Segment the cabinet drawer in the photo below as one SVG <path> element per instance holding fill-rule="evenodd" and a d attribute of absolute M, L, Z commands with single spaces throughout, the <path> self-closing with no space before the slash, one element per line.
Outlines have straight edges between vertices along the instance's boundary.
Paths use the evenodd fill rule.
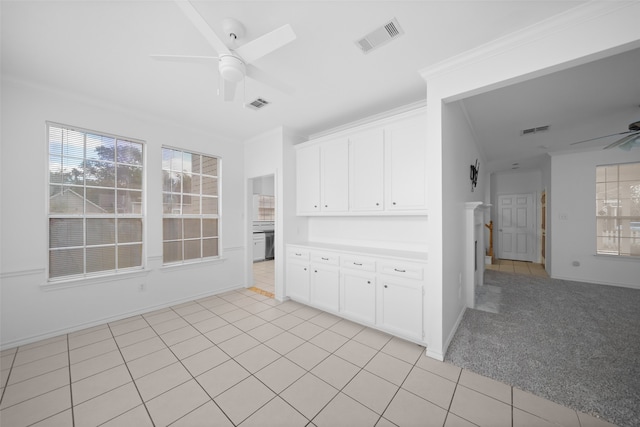
<path fill-rule="evenodd" d="M 340 263 L 341 267 L 363 271 L 375 272 L 376 263 L 374 258 L 370 258 L 362 256 L 342 256 Z"/>
<path fill-rule="evenodd" d="M 287 257 L 291 259 L 294 259 L 304 261 L 308 261 L 309 259 L 309 251 L 305 249 L 297 248 L 288 248 L 287 251 Z"/>
<path fill-rule="evenodd" d="M 337 254 L 329 253 L 325 253 L 315 252 L 311 254 L 311 261 L 318 264 L 335 265 L 339 265 L 339 258 L 340 258 Z"/>
<path fill-rule="evenodd" d="M 391 275 L 399 277 L 404 277 L 409 279 L 422 280 L 423 278 L 423 266 L 419 264 L 415 264 L 402 262 L 385 262 L 380 262 L 379 268 L 380 266 L 379 272 L 383 274 Z"/>

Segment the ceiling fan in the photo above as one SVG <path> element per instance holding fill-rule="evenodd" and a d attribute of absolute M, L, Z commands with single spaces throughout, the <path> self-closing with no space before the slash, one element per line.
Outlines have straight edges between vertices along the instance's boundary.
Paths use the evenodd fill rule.
<path fill-rule="evenodd" d="M 628 127 L 628 131 L 617 133 L 589 139 L 572 143 L 569 145 L 574 145 L 605 138 L 617 135 L 625 135 L 625 136 L 608 145 L 603 148 L 605 149 L 609 149 L 617 147 L 624 150 L 628 151 L 635 146 L 640 146 L 640 121 L 631 123 Z"/>
<path fill-rule="evenodd" d="M 218 61 L 218 67 L 221 80 L 220 90 L 225 101 L 233 101 L 237 84 L 248 77 L 273 87 L 287 94 L 292 94 L 295 90 L 285 83 L 254 66 L 253 62 L 295 40 L 297 36 L 289 24 L 284 25 L 238 47 L 230 48 L 223 42 L 190 2 L 186 0 L 176 0 L 176 3 L 184 14 L 204 37 L 216 52 L 218 56 L 164 55 L 150 55 L 153 59 L 176 61 L 207 62 L 214 60 Z M 223 30 L 228 36 L 230 45 L 235 46 L 237 39 L 244 37 L 244 26 L 238 21 L 232 18 L 227 18 L 222 22 Z"/>

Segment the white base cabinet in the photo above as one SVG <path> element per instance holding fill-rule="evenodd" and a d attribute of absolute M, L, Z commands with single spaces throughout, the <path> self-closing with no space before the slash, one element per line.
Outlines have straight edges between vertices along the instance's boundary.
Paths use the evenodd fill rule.
<path fill-rule="evenodd" d="M 357 322 L 421 344 L 426 344 L 423 332 L 424 271 L 426 266 L 426 254 L 410 252 L 385 251 L 384 255 L 368 253 L 367 249 L 320 244 L 287 245 L 287 269 L 285 289 L 285 295 L 297 301 Z"/>

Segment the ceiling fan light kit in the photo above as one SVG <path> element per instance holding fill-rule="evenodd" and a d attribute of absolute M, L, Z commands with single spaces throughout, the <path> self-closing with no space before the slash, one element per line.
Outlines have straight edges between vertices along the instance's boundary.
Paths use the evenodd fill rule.
<path fill-rule="evenodd" d="M 589 139 L 576 142 L 569 145 L 574 145 L 609 137 L 617 135 L 626 135 L 621 138 L 610 144 L 604 147 L 604 149 L 619 148 L 623 150 L 628 151 L 635 147 L 640 147 L 640 121 L 636 121 L 628 125 L 628 131 L 622 132 Z"/>
<path fill-rule="evenodd" d="M 245 76 L 246 72 L 246 68 L 244 63 L 238 57 L 231 55 L 224 55 L 220 57 L 219 64 L 219 71 L 222 78 L 227 81 L 237 83 L 243 80 Z"/>

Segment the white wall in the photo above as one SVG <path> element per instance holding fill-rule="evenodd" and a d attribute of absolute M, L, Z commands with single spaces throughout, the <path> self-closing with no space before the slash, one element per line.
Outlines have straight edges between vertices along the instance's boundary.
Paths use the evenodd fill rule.
<path fill-rule="evenodd" d="M 472 279 L 467 276 L 472 272 L 467 271 L 466 249 L 466 213 L 465 202 L 485 202 L 485 189 L 488 184 L 488 175 L 482 171 L 485 161 L 480 155 L 460 103 L 443 104 L 442 125 L 442 157 L 443 161 L 442 184 L 442 209 L 443 213 L 442 222 L 443 237 L 442 246 L 443 263 L 442 268 L 442 336 L 446 347 L 452 338 L 466 306 L 466 290 L 463 284 Z M 480 165 L 480 174 L 475 190 L 471 191 L 470 166 L 475 164 L 477 158 Z"/>
<path fill-rule="evenodd" d="M 553 212 L 552 203 L 552 199 L 551 201 L 553 191 L 551 179 L 551 156 L 546 156 L 542 165 L 541 171 L 542 183 L 542 188 L 546 194 L 546 229 L 545 260 L 544 259 L 545 269 L 549 275 L 552 275 L 552 257 L 553 249 L 550 243 L 549 237 L 552 235 L 553 231 L 551 222 L 549 221 L 550 213 Z"/>
<path fill-rule="evenodd" d="M 553 207 L 548 217 L 554 231 L 550 235 L 550 243 L 553 248 L 552 261 L 553 266 L 552 277 L 563 279 L 640 288 L 640 262 L 636 259 L 622 259 L 605 256 L 596 256 L 595 179 L 595 169 L 597 165 L 617 163 L 640 162 L 640 149 L 635 148 L 628 152 L 619 149 L 590 151 L 577 154 L 565 154 L 553 155 L 551 159 L 551 178 L 553 189 L 551 200 Z M 573 261 L 579 262 L 580 266 L 572 266 Z"/>
<path fill-rule="evenodd" d="M 1 347 L 9 347 L 82 328 L 244 285 L 242 270 L 245 248 L 243 229 L 243 154 L 241 145 L 219 136 L 202 133 L 110 106 L 98 105 L 95 101 L 2 78 L 2 133 L 1 188 L 2 214 L 0 227 L 2 252 L 1 267 Z M 79 286 L 46 290 L 40 286 L 46 283 L 47 252 L 47 145 L 45 124 L 47 120 L 139 139 L 146 141 L 146 217 L 145 244 L 147 271 L 133 275 L 82 282 Z M 210 262 L 190 266 L 162 267 L 162 199 L 161 148 L 163 144 L 222 157 L 221 245 L 224 261 Z M 146 291 L 138 291 L 139 285 L 145 283 Z"/>

